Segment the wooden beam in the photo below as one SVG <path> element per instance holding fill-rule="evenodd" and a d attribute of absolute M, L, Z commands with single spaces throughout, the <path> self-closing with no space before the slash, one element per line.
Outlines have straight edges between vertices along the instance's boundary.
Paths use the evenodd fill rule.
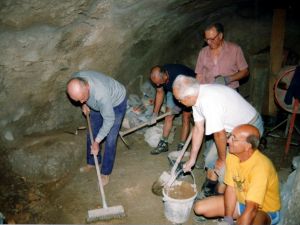
<path fill-rule="evenodd" d="M 270 65 L 269 84 L 269 88 L 268 111 L 268 115 L 272 116 L 276 116 L 277 107 L 275 106 L 274 99 L 273 87 L 275 83 L 278 73 L 280 70 L 282 65 L 283 55 L 284 42 L 285 30 L 285 24 L 286 10 L 284 9 L 274 9 L 272 29 L 270 49 Z"/>

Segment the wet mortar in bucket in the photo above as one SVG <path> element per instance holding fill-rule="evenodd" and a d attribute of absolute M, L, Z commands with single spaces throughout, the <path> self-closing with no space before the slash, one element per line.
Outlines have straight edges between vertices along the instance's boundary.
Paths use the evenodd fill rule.
<path fill-rule="evenodd" d="M 175 185 L 170 187 L 172 188 L 168 189 L 166 194 L 171 198 L 176 199 L 187 199 L 193 197 L 195 195 L 195 191 L 191 184 L 187 182 L 183 181 L 182 180 L 181 184 Z"/>
<path fill-rule="evenodd" d="M 164 211 L 166 218 L 170 221 L 175 224 L 180 224 L 184 223 L 188 220 L 193 203 L 195 198 L 197 194 L 196 186 L 195 185 L 185 181 L 176 181 L 174 185 L 169 188 L 164 188 L 163 191 Z"/>

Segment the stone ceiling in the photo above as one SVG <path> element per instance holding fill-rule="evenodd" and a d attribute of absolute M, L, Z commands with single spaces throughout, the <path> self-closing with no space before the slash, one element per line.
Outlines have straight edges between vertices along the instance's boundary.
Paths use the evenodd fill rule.
<path fill-rule="evenodd" d="M 18 143 L 24 136 L 39 132 L 44 132 L 65 127 L 71 124 L 75 126 L 82 122 L 80 110 L 71 104 L 65 94 L 65 84 L 73 72 L 80 70 L 98 70 L 114 77 L 120 81 L 133 92 L 139 90 L 133 85 L 139 76 L 146 79 L 149 70 L 154 64 L 173 63 L 183 63 L 194 68 L 198 52 L 203 44 L 201 32 L 205 22 L 220 21 L 225 25 L 225 37 L 240 44 L 244 50 L 247 59 L 253 54 L 269 46 L 272 18 L 272 10 L 267 4 L 261 5 L 259 1 L 241 0 L 164 0 L 51 0 L 2 0 L 0 4 L 0 46 L 1 50 L 0 61 L 0 139 L 3 146 L 10 146 Z M 297 43 L 299 39 L 299 18 L 294 19 L 293 5 L 288 8 L 286 47 L 293 47 L 299 53 L 300 47 Z"/>

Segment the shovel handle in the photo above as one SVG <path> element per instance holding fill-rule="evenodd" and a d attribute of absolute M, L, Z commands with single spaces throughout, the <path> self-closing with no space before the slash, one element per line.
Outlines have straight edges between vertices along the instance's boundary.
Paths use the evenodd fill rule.
<path fill-rule="evenodd" d="M 171 172 L 171 176 L 174 176 L 177 168 L 180 162 L 183 157 L 186 150 L 192 138 L 192 133 L 191 131 L 182 149 L 179 154 L 173 167 L 172 168 Z"/>
<path fill-rule="evenodd" d="M 171 170 L 171 175 L 169 180 L 167 181 L 166 186 L 166 187 L 170 187 L 178 175 L 180 171 L 176 174 L 176 170 L 179 164 L 179 163 L 184 155 L 185 152 L 192 138 L 192 131 L 191 131 L 183 147 L 178 156 L 174 165 Z"/>
<path fill-rule="evenodd" d="M 148 125 L 148 122 L 145 122 L 141 124 L 135 127 L 134 127 L 122 132 L 121 130 L 119 133 L 119 135 L 122 137 L 130 133 L 139 129 Z M 169 115 L 172 115 L 171 111 L 168 112 L 163 114 L 157 117 L 157 120 L 159 120 Z"/>

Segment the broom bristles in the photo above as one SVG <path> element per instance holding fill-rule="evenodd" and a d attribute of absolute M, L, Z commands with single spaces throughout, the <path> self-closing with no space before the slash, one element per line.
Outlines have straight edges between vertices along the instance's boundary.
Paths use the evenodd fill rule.
<path fill-rule="evenodd" d="M 116 206 L 104 208 L 90 210 L 88 211 L 87 222 L 91 222 L 99 220 L 109 220 L 115 218 L 120 218 L 125 216 L 125 212 L 123 206 L 119 205 L 117 206 Z"/>

